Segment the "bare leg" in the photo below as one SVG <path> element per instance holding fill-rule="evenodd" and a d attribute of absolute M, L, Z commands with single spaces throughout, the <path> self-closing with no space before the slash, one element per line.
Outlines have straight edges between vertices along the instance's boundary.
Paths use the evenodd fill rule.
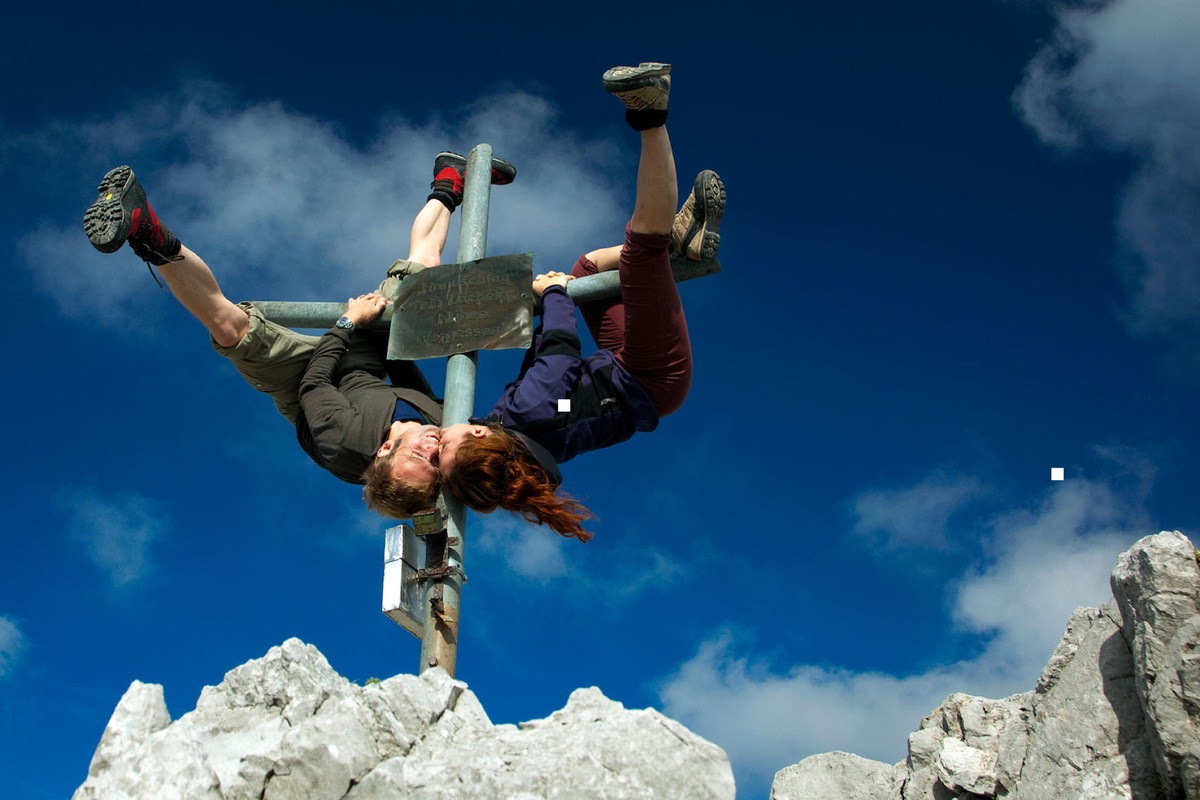
<path fill-rule="evenodd" d="M 597 272 L 601 272 L 614 270 L 618 268 L 620 259 L 620 252 L 623 245 L 616 245 L 591 251 L 585 255 L 585 258 L 594 264 Z"/>
<path fill-rule="evenodd" d="M 603 318 L 586 319 L 600 346 L 613 352 L 617 361 L 636 378 L 662 416 L 675 411 L 685 398 L 692 376 L 692 356 L 684 314 L 672 272 L 669 250 L 678 201 L 677 179 L 671 145 L 665 126 L 671 80 L 669 63 L 643 61 L 638 67 L 614 67 L 603 74 L 604 87 L 625 105 L 627 125 L 640 132 L 641 146 L 634 211 L 625 231 L 625 245 L 619 250 L 620 301 L 606 309 Z M 579 260 L 573 274 L 601 269 L 586 257 Z M 607 256 L 601 250 L 594 254 L 602 260 Z M 619 334 L 620 340 L 607 344 Z"/>
<path fill-rule="evenodd" d="M 581 309 L 585 321 L 599 347 L 612 351 L 636 367 L 649 372 L 648 361 L 656 368 L 662 357 L 647 358 L 642 352 L 648 348 L 653 355 L 665 341 L 670 349 L 680 352 L 685 347 L 686 327 L 664 244 L 660 257 L 647 261 L 639 255 L 635 264 L 626 263 L 622 271 L 622 296 L 611 300 L 587 305 Z M 642 234 L 669 234 L 674 223 L 678 193 L 676 172 L 670 141 L 664 125 L 640 132 L 641 149 L 634 211 L 629 226 L 632 232 Z M 591 250 L 576 263 L 572 274 L 579 277 L 622 268 L 624 244 Z M 629 330 L 626 303 L 630 305 L 633 328 Z M 626 358 L 623 353 L 631 339 L 635 346 Z M 660 328 L 658 322 L 671 319 L 672 326 Z M 685 360 L 680 356 L 676 369 Z"/>
<path fill-rule="evenodd" d="M 670 234 L 677 213 L 678 191 L 675 163 L 666 127 L 661 126 L 641 132 L 641 152 L 637 180 L 637 191 L 634 209 L 630 224 L 633 231 L 639 233 Z M 590 251 L 585 257 L 594 264 L 597 272 L 611 271 L 618 268 L 622 246 L 618 245 Z"/>
<path fill-rule="evenodd" d="M 624 324 L 623 347 L 619 350 L 612 348 L 618 361 L 634 376 L 653 401 L 660 415 L 665 416 L 678 408 L 686 397 L 692 378 L 693 362 L 685 315 L 672 272 L 668 251 L 678 197 L 675 166 L 666 127 L 662 126 L 640 132 L 642 145 L 634 213 L 627 229 L 626 244 L 620 251 L 619 271 L 621 278 Z"/>
<path fill-rule="evenodd" d="M 670 233 L 676 215 L 678 199 L 677 178 L 671 145 L 665 125 L 641 131 L 641 152 L 638 173 L 635 206 L 631 221 L 632 231 L 639 233 Z"/>
<path fill-rule="evenodd" d="M 221 291 L 213 273 L 201 257 L 183 245 L 179 251 L 183 259 L 160 266 L 159 271 L 178 301 L 207 328 L 213 339 L 222 346 L 232 347 L 238 344 L 248 331 L 249 319 L 245 311 L 225 297 Z"/>
<path fill-rule="evenodd" d="M 408 260 L 430 268 L 442 264 L 441 258 L 447 238 L 451 219 L 451 212 L 443 203 L 435 199 L 430 199 L 414 219 L 410 235 L 410 246 Z"/>

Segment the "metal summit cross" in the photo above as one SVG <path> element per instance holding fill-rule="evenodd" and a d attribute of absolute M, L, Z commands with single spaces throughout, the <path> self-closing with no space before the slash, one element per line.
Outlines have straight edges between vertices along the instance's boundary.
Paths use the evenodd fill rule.
<path fill-rule="evenodd" d="M 374 325 L 390 329 L 388 359 L 405 361 L 447 355 L 443 416 L 443 426 L 467 422 L 473 412 L 478 349 L 528 348 L 532 332 L 532 255 L 485 258 L 491 179 L 492 147 L 481 143 L 471 150 L 467 162 L 457 264 L 445 265 L 413 274 L 402 281 L 399 295 Z M 464 570 L 466 515 L 464 506 L 448 492 L 441 492 L 435 509 L 415 515 L 412 521 L 385 530 L 383 612 L 422 641 L 419 672 L 438 666 L 455 676 L 462 587 L 468 579 Z M 345 311 L 345 303 L 266 301 L 255 303 L 269 320 L 288 327 L 329 328 Z M 568 282 L 567 294 L 579 305 L 620 294 L 619 274 L 611 271 Z M 719 261 L 690 261 L 676 256 L 671 262 L 677 282 L 720 272 Z"/>

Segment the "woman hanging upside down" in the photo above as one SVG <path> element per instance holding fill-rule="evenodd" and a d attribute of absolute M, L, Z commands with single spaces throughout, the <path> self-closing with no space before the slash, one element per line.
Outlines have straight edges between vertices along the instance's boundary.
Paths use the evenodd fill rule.
<path fill-rule="evenodd" d="M 644 63 L 637 67 L 616 67 L 604 73 L 604 87 L 625 102 L 627 123 L 641 134 L 641 148 L 634 213 L 625 230 L 625 244 L 593 251 L 579 258 L 570 274 L 552 271 L 535 277 L 532 290 L 543 300 L 542 318 L 519 374 L 485 417 L 443 429 L 438 460 L 444 487 L 471 508 L 485 513 L 501 507 L 585 543 L 591 536 L 581 524 L 593 516 L 582 504 L 556 491 L 562 480 L 557 465 L 581 453 L 623 442 L 636 432 L 655 430 L 660 418 L 680 408 L 692 381 L 692 355 L 685 317 L 671 267 L 672 251 L 694 260 L 712 260 L 719 245 L 718 229 L 725 205 L 725 188 L 715 171 L 701 171 L 683 208 L 676 214 L 678 191 L 673 154 L 665 125 L 670 84 L 670 64 Z M 573 303 L 565 288 L 571 279 L 616 269 L 620 275 L 621 297 L 584 306 L 582 314 L 600 349 L 583 359 Z"/>

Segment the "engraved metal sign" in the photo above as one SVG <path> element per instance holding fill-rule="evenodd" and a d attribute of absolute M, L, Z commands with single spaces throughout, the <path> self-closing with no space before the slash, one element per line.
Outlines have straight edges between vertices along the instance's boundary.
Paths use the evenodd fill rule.
<path fill-rule="evenodd" d="M 394 301 L 387 358 L 393 360 L 412 360 L 440 357 L 486 349 L 528 348 L 532 340 L 533 293 L 531 288 L 533 256 L 529 253 L 490 257 L 460 264 L 449 264 L 423 270 L 402 279 Z"/>

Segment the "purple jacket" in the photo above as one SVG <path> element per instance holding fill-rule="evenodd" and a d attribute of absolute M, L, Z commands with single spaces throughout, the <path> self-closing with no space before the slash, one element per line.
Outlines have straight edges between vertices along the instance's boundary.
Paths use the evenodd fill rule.
<path fill-rule="evenodd" d="M 582 358 L 574 304 L 563 287 L 553 286 L 544 291 L 542 315 L 517 379 L 508 385 L 486 418 L 499 420 L 505 427 L 522 432 L 546 448 L 560 464 L 578 454 L 606 447 L 626 440 L 638 431 L 651 431 L 657 427 L 659 417 L 652 401 L 633 376 L 617 363 L 611 350 L 598 350 L 586 360 Z M 558 412 L 558 402 L 562 399 L 570 399 L 570 411 Z"/>

